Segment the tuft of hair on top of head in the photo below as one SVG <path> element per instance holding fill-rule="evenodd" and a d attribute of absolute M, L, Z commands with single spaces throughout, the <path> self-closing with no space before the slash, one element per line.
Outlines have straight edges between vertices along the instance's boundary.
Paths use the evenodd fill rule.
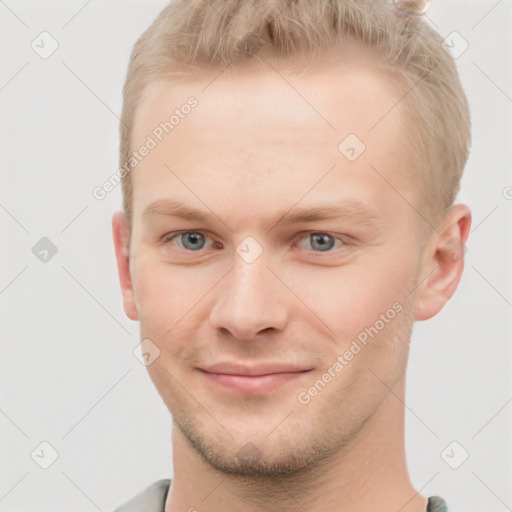
<path fill-rule="evenodd" d="M 407 124 L 402 151 L 411 155 L 412 169 L 415 173 L 423 196 L 422 212 L 429 225 L 435 225 L 455 200 L 471 145 L 471 124 L 469 106 L 453 58 L 442 46 L 442 38 L 427 22 L 424 16 L 411 16 L 391 0 L 172 0 L 136 42 L 131 53 L 123 93 L 123 106 L 120 127 L 120 168 L 130 159 L 132 129 L 137 107 L 146 88 L 153 81 L 163 79 L 172 81 L 198 72 L 239 66 L 251 60 L 255 61 L 262 50 L 278 58 L 298 62 L 334 52 L 343 52 L 343 40 L 350 38 L 365 46 L 377 49 L 382 56 L 383 65 L 394 71 L 402 87 L 402 97 L 407 113 Z M 132 208 L 132 180 L 128 171 L 122 176 L 123 208 L 130 224 Z"/>

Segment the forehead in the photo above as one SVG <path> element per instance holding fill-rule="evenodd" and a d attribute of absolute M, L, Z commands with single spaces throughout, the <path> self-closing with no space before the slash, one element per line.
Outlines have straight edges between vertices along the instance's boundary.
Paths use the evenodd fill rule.
<path fill-rule="evenodd" d="M 322 118 L 335 125 L 341 121 L 334 112 L 328 112 L 336 105 L 340 107 L 349 104 L 354 113 L 362 113 L 361 109 L 373 116 L 384 113 L 396 104 L 391 118 L 397 115 L 406 103 L 399 100 L 405 91 L 405 83 L 399 79 L 399 73 L 384 63 L 383 57 L 377 49 L 365 47 L 348 39 L 343 45 L 343 52 L 337 55 L 329 54 L 316 58 L 297 58 L 293 60 L 279 59 L 262 51 L 258 54 L 258 58 L 236 66 L 227 66 L 223 69 L 203 70 L 194 74 L 177 72 L 172 78 L 155 80 L 147 86 L 138 105 L 134 127 L 135 137 L 148 131 L 151 122 L 157 117 L 161 119 L 174 106 L 180 106 L 192 93 L 201 98 L 201 111 L 204 115 L 198 119 L 205 118 L 209 107 L 221 107 L 227 114 L 233 108 L 248 109 L 256 105 L 272 108 L 276 103 L 289 107 L 287 119 L 293 121 L 293 114 L 297 114 L 297 120 L 304 120 L 308 114 L 313 122 Z M 217 119 L 216 124 L 221 125 L 222 119 Z M 242 124 L 243 119 L 239 118 L 237 123 Z M 365 124 L 364 129 L 372 128 Z"/>
<path fill-rule="evenodd" d="M 375 169 L 405 188 L 410 180 L 410 164 L 407 150 L 403 93 L 398 81 L 382 64 L 381 58 L 374 50 L 349 45 L 342 59 L 314 59 L 306 69 L 275 59 L 266 58 L 264 67 L 255 63 L 231 71 L 221 70 L 175 81 L 165 80 L 154 81 L 146 90 L 138 109 L 134 124 L 132 149 L 138 148 L 150 137 L 175 114 L 175 123 L 162 137 L 133 173 L 134 211 L 145 202 L 162 196 L 162 187 L 168 192 L 182 190 L 184 186 L 207 195 L 215 190 L 221 204 L 229 197 L 224 185 L 229 181 L 230 190 L 246 195 L 245 204 L 261 204 L 262 196 L 257 194 L 260 187 L 268 193 L 273 185 L 276 198 L 282 197 L 283 186 L 297 199 L 305 192 L 304 186 L 315 182 L 334 165 L 341 171 L 335 177 L 330 176 L 316 189 L 319 195 L 340 184 L 340 177 L 351 187 L 364 187 L 364 177 L 372 176 L 374 186 L 383 179 L 375 177 Z M 357 161 L 349 161 L 340 151 L 340 145 L 348 136 L 366 148 Z M 192 109 L 181 109 L 192 96 L 198 104 Z M 254 188 L 251 203 L 248 185 Z M 177 175 L 185 177 L 187 181 L 177 179 Z"/>

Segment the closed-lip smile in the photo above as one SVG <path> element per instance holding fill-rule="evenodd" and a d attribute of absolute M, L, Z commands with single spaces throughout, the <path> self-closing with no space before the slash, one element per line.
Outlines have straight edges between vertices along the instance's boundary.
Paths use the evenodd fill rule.
<path fill-rule="evenodd" d="M 249 364 L 221 362 L 212 365 L 197 367 L 201 372 L 209 381 L 220 385 L 225 388 L 248 394 L 258 394 L 269 392 L 290 381 L 301 377 L 313 369 L 311 366 L 302 365 L 294 365 L 279 363 L 264 363 L 248 365 Z"/>
<path fill-rule="evenodd" d="M 221 362 L 212 365 L 199 367 L 199 369 L 209 373 L 230 375 L 253 376 L 260 376 L 272 374 L 289 373 L 294 373 L 312 370 L 311 366 L 303 365 L 305 366 L 276 363 L 270 363 L 247 365 L 248 364 L 235 363 Z"/>

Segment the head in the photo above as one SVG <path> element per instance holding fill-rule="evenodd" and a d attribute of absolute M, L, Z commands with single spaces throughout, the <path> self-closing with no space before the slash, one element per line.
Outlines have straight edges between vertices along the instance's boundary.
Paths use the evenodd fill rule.
<path fill-rule="evenodd" d="M 179 429 L 204 459 L 222 472 L 267 476 L 297 472 L 340 451 L 386 403 L 390 389 L 403 384 L 413 323 L 436 315 L 455 292 L 464 265 L 459 245 L 467 240 L 471 216 L 466 206 L 454 204 L 470 144 L 469 108 L 452 59 L 441 47 L 441 39 L 423 20 L 402 14 L 385 1 L 317 0 L 242 2 L 235 0 L 176 0 L 170 4 L 136 43 L 125 83 L 121 133 L 121 168 L 138 148 L 149 148 L 123 175 L 123 211 L 114 215 L 113 230 L 125 311 L 131 319 L 140 321 L 141 337 L 159 349 L 147 370 Z M 266 390 L 239 391 L 224 385 L 213 375 L 226 369 L 261 370 L 276 368 L 289 372 L 289 380 Z M 256 446 L 257 456 L 243 457 L 246 446 Z"/>

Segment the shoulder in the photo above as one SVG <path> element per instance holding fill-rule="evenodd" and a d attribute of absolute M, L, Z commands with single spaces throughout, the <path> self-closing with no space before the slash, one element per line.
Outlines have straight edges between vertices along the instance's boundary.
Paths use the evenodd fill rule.
<path fill-rule="evenodd" d="M 164 512 L 165 503 L 171 480 L 169 479 L 162 479 L 155 482 L 137 494 L 117 508 L 114 512 Z"/>

